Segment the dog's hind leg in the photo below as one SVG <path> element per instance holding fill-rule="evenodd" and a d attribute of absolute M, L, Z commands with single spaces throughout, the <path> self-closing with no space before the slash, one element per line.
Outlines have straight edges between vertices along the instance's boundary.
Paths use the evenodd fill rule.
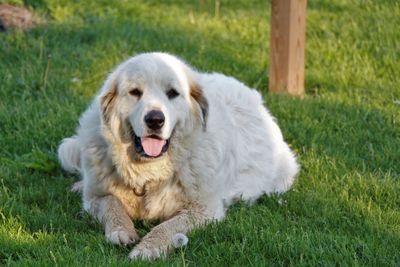
<path fill-rule="evenodd" d="M 279 164 L 276 172 L 277 174 L 275 180 L 273 181 L 274 185 L 274 192 L 281 193 L 285 192 L 290 189 L 295 180 L 295 178 L 298 173 L 300 168 L 293 153 L 287 147 L 280 155 L 278 159 Z"/>
<path fill-rule="evenodd" d="M 71 173 L 79 173 L 79 172 L 81 168 L 80 166 L 81 162 L 81 145 L 78 136 L 74 136 L 67 138 L 63 139 L 63 140 L 58 149 L 58 157 L 63 169 Z"/>
<path fill-rule="evenodd" d="M 72 192 L 81 193 L 83 189 L 83 182 L 82 180 L 77 182 L 76 182 L 70 187 L 70 191 Z"/>
<path fill-rule="evenodd" d="M 109 195 L 91 200 L 90 202 L 90 207 L 87 211 L 96 218 L 103 224 L 105 231 L 106 238 L 113 244 L 119 244 L 124 245 L 136 242 L 139 238 L 138 234 L 137 234 L 132 221 L 120 200 L 116 197 L 112 195 Z"/>

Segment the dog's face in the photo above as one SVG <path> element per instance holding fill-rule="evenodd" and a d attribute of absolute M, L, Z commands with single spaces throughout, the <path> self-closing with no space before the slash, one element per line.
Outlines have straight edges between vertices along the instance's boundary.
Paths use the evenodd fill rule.
<path fill-rule="evenodd" d="M 111 131 L 114 138 L 120 138 L 121 143 L 131 144 L 136 155 L 143 159 L 149 160 L 161 157 L 168 151 L 171 138 L 176 130 L 185 131 L 192 129 L 199 123 L 205 127 L 208 104 L 201 90 L 193 79 L 193 71 L 181 61 L 170 55 L 159 53 L 152 53 L 138 55 L 123 63 L 110 75 L 101 92 L 100 99 L 103 116 L 102 122 Z"/>

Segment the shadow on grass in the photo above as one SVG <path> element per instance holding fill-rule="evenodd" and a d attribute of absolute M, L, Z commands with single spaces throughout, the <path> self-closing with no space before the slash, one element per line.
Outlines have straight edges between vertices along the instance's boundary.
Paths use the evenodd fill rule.
<path fill-rule="evenodd" d="M 267 57 L 263 58 L 244 49 L 240 52 L 231 48 L 235 44 L 240 44 L 241 40 L 237 37 L 230 38 L 228 44 L 226 39 L 221 36 L 206 36 L 201 33 L 193 32 L 191 27 L 185 28 L 167 24 L 150 26 L 143 22 L 111 17 L 95 18 L 84 26 L 68 25 L 49 26 L 45 34 L 52 51 L 52 57 L 60 57 L 61 61 L 88 63 L 84 66 L 91 66 L 85 70 L 87 77 L 83 78 L 89 80 L 93 77 L 102 82 L 109 71 L 120 62 L 137 53 L 156 51 L 163 51 L 178 55 L 194 66 L 207 71 L 218 71 L 237 76 L 243 76 L 247 83 L 254 84 L 265 72 L 264 66 L 267 62 Z M 262 62 L 262 69 L 256 67 L 238 55 L 248 52 L 252 58 L 258 58 L 257 62 Z M 38 37 L 43 34 L 42 30 L 37 30 L 34 34 Z M 92 93 L 96 91 L 97 87 L 92 89 Z M 100 70 L 102 77 L 98 77 Z"/>
<path fill-rule="evenodd" d="M 285 136 L 296 149 L 298 153 L 306 155 L 311 152 L 317 155 L 325 155 L 331 157 L 347 171 L 356 170 L 363 173 L 370 172 L 389 172 L 400 173 L 400 160 L 397 149 L 400 145 L 400 133 L 399 128 L 393 117 L 376 109 L 369 109 L 360 105 L 349 105 L 324 99 L 308 97 L 302 100 L 276 96 L 267 96 L 267 104 L 278 119 Z"/>

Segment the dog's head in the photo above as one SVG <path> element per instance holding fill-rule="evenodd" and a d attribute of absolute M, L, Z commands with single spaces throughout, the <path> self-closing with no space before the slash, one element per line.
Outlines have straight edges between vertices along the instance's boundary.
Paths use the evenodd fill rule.
<path fill-rule="evenodd" d="M 191 132 L 197 125 L 205 130 L 208 110 L 208 103 L 200 87 L 196 81 L 195 72 L 183 62 L 175 57 L 164 53 L 146 53 L 134 57 L 121 64 L 107 79 L 102 89 L 99 97 L 102 116 L 102 123 L 115 141 L 131 145 L 131 156 L 141 160 L 150 160 L 161 157 L 168 151 L 171 139 L 176 131 Z"/>

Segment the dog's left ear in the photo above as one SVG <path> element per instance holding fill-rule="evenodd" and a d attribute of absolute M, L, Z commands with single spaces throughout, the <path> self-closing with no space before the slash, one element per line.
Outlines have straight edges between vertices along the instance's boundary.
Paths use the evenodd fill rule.
<path fill-rule="evenodd" d="M 200 107 L 201 111 L 201 117 L 202 125 L 204 132 L 206 129 L 207 119 L 208 115 L 209 105 L 207 99 L 206 99 L 200 86 L 196 83 L 192 81 L 190 83 L 190 94 L 193 99 L 197 102 Z"/>
<path fill-rule="evenodd" d="M 101 96 L 100 100 L 102 113 L 104 122 L 105 124 L 109 124 L 111 116 L 111 112 L 114 106 L 117 93 L 117 89 L 115 84 L 114 82 L 110 82 L 108 81 L 109 84 L 104 86 L 108 86 L 105 89 L 105 93 Z"/>

